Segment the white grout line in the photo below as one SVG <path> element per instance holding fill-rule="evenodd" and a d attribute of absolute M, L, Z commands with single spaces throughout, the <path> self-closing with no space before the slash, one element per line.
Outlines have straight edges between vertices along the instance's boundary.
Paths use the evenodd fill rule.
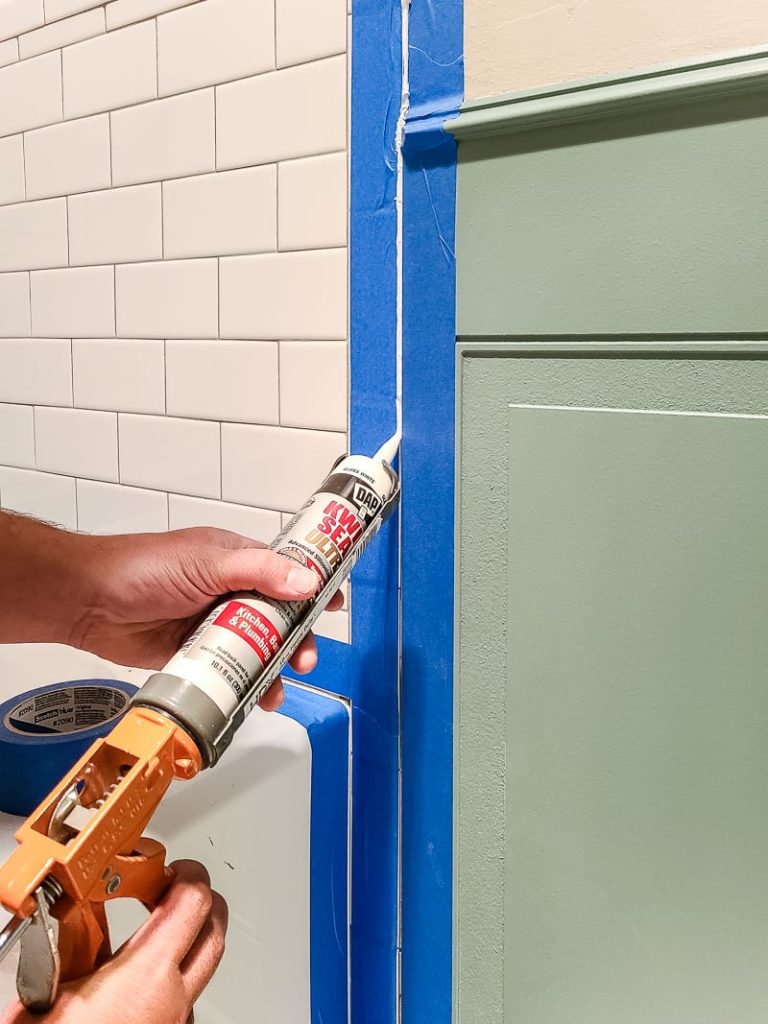
<path fill-rule="evenodd" d="M 71 386 L 72 408 L 76 408 L 75 401 L 74 371 L 74 338 L 69 338 L 70 348 L 70 366 Z"/>
<path fill-rule="evenodd" d="M 161 11 L 141 16 L 134 20 L 119 24 L 107 29 L 107 33 L 119 32 L 121 29 L 126 28 L 143 23 L 154 18 L 173 13 L 178 10 L 179 11 L 202 1 L 203 0 L 186 0 L 186 2 L 181 4 L 177 7 L 171 8 L 167 11 Z M 111 6 L 111 2 L 107 2 L 104 7 Z"/>
<path fill-rule="evenodd" d="M 61 90 L 61 122 L 64 122 L 64 88 L 63 65 L 63 48 L 58 50 L 59 55 Z"/>
<path fill-rule="evenodd" d="M 71 267 L 70 240 L 70 227 L 69 204 L 69 195 L 64 196 L 65 202 L 65 216 L 66 230 L 67 252 L 67 268 Z"/>
<path fill-rule="evenodd" d="M 36 411 L 36 407 L 32 406 L 33 446 L 33 469 L 37 470 L 37 434 Z"/>
<path fill-rule="evenodd" d="M 136 102 L 122 103 L 104 110 L 94 110 L 76 117 L 64 117 L 63 74 L 63 59 L 62 50 L 58 49 L 38 56 L 45 56 L 58 52 L 60 56 L 61 80 L 62 80 L 61 115 L 58 119 L 50 120 L 26 130 L 33 131 L 44 128 L 72 122 L 81 118 L 94 116 L 101 113 L 111 113 L 123 110 L 136 109 L 152 103 L 159 103 L 167 100 L 178 99 L 209 90 L 216 90 L 229 85 L 236 85 L 246 81 L 264 76 L 307 67 L 329 61 L 336 60 L 345 55 L 341 53 L 327 55 L 277 69 L 273 68 L 252 74 L 189 88 L 159 96 L 152 96 L 147 99 Z M 22 62 L 17 62 L 6 67 L 15 67 Z M 39 59 L 32 56 L 29 60 Z M 195 0 L 196 3 L 204 0 Z"/>
<path fill-rule="evenodd" d="M 218 499 L 223 501 L 223 423 L 219 421 L 219 492 Z"/>
<path fill-rule="evenodd" d="M 26 203 L 28 190 L 27 187 L 27 176 L 26 157 L 25 132 L 21 132 L 22 154 L 23 183 L 24 185 L 24 200 Z"/>
<path fill-rule="evenodd" d="M 221 256 L 216 256 L 216 293 L 217 315 L 217 326 L 216 339 L 221 340 L 221 317 L 222 313 L 221 292 Z"/>
<path fill-rule="evenodd" d="M 160 188 L 160 217 L 161 239 L 161 261 L 166 262 L 165 241 L 165 216 L 164 216 L 166 200 L 165 195 L 165 181 L 159 182 Z"/>
<path fill-rule="evenodd" d="M 119 484 L 122 482 L 122 477 L 120 463 L 120 453 L 121 449 L 120 440 L 120 429 L 121 417 L 119 412 L 115 412 L 116 451 L 117 467 L 117 479 L 116 483 Z"/>
<path fill-rule="evenodd" d="M 278 341 L 274 343 L 277 345 L 277 387 L 278 409 L 278 421 L 277 426 L 283 426 L 282 392 L 280 386 L 283 349 L 283 342 Z"/>
<path fill-rule="evenodd" d="M 156 67 L 156 97 L 160 99 L 159 74 L 159 29 L 158 18 L 154 18 L 155 28 L 155 45 Z"/>
<path fill-rule="evenodd" d="M 166 417 L 168 413 L 167 392 L 168 388 L 167 355 L 167 343 L 168 339 L 162 339 L 163 351 L 163 413 Z"/>
<path fill-rule="evenodd" d="M 89 195 L 108 192 L 126 188 L 134 188 L 154 184 L 161 184 L 212 175 L 216 173 L 225 174 L 268 167 L 279 164 L 293 163 L 346 153 L 346 149 L 334 149 L 316 153 L 312 153 L 294 157 L 272 159 L 262 162 L 248 163 L 220 170 L 210 169 L 187 172 L 163 179 L 150 179 L 128 182 L 118 185 L 113 184 L 106 188 L 86 189 L 77 190 L 67 193 L 57 193 L 37 197 L 29 202 L 39 202 L 66 196 Z M 18 200 L 7 202 L 0 202 L 0 210 L 8 206 L 22 205 L 26 199 L 26 172 L 25 174 L 25 200 Z M 111 111 L 106 111 L 110 116 L 110 176 L 112 181 L 112 152 Z M 344 246 L 334 245 L 316 247 L 306 250 L 284 250 L 287 251 L 316 251 L 317 249 L 344 248 Z M 17 135 L 22 135 L 22 145 L 25 149 L 23 139 L 27 132 L 20 132 L 13 135 L 0 137 L 0 143 Z M 73 119 L 67 124 L 75 124 L 77 120 Z M 267 251 L 275 252 L 280 250 L 276 249 Z M 101 116 L 97 114 L 86 117 Z M 250 255 L 239 253 L 235 255 Z M 76 119 L 83 120 L 88 118 Z"/>
<path fill-rule="evenodd" d="M 113 158 L 113 136 L 112 111 L 108 111 L 108 125 L 109 147 L 109 156 L 110 184 L 109 189 L 99 190 L 90 190 L 93 191 L 102 191 L 106 192 L 115 189 L 114 181 Z M 78 193 L 81 194 L 88 194 L 86 193 Z"/>
<path fill-rule="evenodd" d="M 116 288 L 117 280 L 117 266 L 112 264 L 113 288 L 113 308 L 114 338 L 118 338 L 117 319 L 117 286 Z"/>
<path fill-rule="evenodd" d="M 278 35 L 278 25 L 277 6 L 278 8 L 277 0 L 274 0 L 273 7 L 273 43 L 274 65 L 274 69 L 277 70 L 278 64 L 278 43 L 277 39 Z"/>
<path fill-rule="evenodd" d="M 218 99 L 219 87 L 214 85 L 213 109 L 214 143 L 214 150 L 213 154 L 214 160 L 213 172 L 207 173 L 216 173 L 220 171 L 218 157 L 218 112 L 219 106 Z"/>

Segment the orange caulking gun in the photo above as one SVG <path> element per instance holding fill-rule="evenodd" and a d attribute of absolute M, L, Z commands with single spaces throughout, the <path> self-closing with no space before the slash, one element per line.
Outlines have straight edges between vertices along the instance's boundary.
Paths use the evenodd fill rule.
<path fill-rule="evenodd" d="M 17 831 L 18 847 L 0 870 L 0 902 L 14 917 L 0 935 L 0 960 L 20 941 L 17 991 L 26 1008 L 45 1012 L 55 1001 L 59 983 L 89 974 L 111 955 L 105 903 L 112 898 L 133 897 L 152 910 L 171 881 L 163 845 L 142 835 L 173 779 L 187 780 L 216 763 L 247 716 L 279 674 L 399 499 L 400 482 L 388 462 L 398 449 L 395 438 L 373 457 L 345 456 L 336 463 L 327 478 L 270 545 L 271 549 L 312 569 L 320 579 L 316 596 L 308 602 L 280 602 L 251 591 L 230 595 L 219 601 L 161 672 L 152 675 L 132 699 L 130 709 L 107 736 L 97 741 Z"/>

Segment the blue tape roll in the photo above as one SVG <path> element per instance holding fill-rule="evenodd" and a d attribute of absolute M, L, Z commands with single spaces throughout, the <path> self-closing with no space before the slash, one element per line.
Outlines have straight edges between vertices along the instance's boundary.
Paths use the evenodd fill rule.
<path fill-rule="evenodd" d="M 137 687 L 121 681 L 106 679 L 84 679 L 53 684 L 27 691 L 0 704 L 0 812 L 27 816 L 85 752 L 93 741 L 109 732 L 124 712 Z"/>

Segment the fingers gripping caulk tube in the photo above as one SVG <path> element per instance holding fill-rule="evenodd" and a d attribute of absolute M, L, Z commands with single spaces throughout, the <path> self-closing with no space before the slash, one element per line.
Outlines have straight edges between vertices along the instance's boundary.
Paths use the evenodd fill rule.
<path fill-rule="evenodd" d="M 157 709 L 177 720 L 196 740 L 206 765 L 214 764 L 231 741 L 232 736 L 284 667 L 376 532 L 397 504 L 401 485 L 395 473 L 379 452 L 376 457 L 346 456 L 337 461 L 328 477 L 269 546 L 271 550 L 299 562 L 316 573 L 320 581 L 318 592 L 311 601 L 278 601 L 256 592 L 240 592 L 219 602 L 159 674 L 153 674 L 131 703 Z"/>

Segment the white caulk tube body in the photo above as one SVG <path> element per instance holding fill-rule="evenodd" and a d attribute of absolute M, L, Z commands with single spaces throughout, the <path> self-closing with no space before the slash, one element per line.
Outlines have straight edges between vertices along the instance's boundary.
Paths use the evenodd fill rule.
<path fill-rule="evenodd" d="M 396 453 L 400 438 L 396 434 L 372 457 L 348 455 L 338 461 L 317 491 L 310 497 L 268 547 L 316 572 L 320 583 L 315 597 L 308 601 L 279 601 L 256 592 L 241 592 L 221 599 L 160 672 L 150 677 L 131 702 L 135 705 L 153 707 L 176 720 L 195 738 L 207 767 L 216 762 L 239 726 L 278 675 L 349 572 L 368 543 L 398 503 L 400 487 L 398 478 L 389 463 Z"/>

